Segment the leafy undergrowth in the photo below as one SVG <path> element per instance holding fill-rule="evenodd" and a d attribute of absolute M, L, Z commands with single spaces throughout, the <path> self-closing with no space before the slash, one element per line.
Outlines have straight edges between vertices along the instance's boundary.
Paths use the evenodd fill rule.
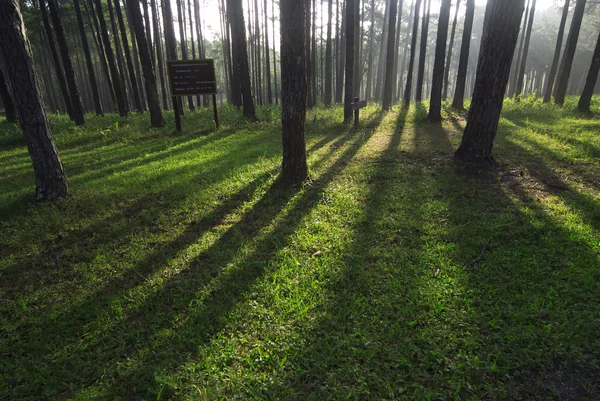
<path fill-rule="evenodd" d="M 0 400 L 66 399 L 123 400 L 271 399 L 276 400 L 376 399 L 459 400 L 591 400 L 600 398 L 600 120 L 528 100 L 506 105 L 495 148 L 499 168 L 481 173 L 450 158 L 460 139 L 465 116 L 447 111 L 442 126 L 426 123 L 423 104 L 406 113 L 397 106 L 388 114 L 373 106 L 365 109 L 358 131 L 341 124 L 342 108 L 318 109 L 309 113 L 307 137 L 311 181 L 297 188 L 278 181 L 282 137 L 276 108 L 260 109 L 261 122 L 246 123 L 235 109 L 222 108 L 222 129 L 213 133 L 209 109 L 184 116 L 184 133 L 174 134 L 172 113 L 165 129 L 148 129 L 147 116 L 89 118 L 84 129 L 76 128 L 65 117 L 52 117 L 53 128 L 70 184 L 70 196 L 53 204 L 36 204 L 33 199 L 33 172 L 18 128 L 0 122 Z"/>

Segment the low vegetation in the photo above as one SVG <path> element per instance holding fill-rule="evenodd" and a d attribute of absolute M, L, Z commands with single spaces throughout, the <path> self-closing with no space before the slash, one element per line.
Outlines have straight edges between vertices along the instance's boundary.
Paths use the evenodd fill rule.
<path fill-rule="evenodd" d="M 18 127 L 0 122 L 0 400 L 74 399 L 82 400 L 257 399 L 286 400 L 370 399 L 467 400 L 579 400 L 600 398 L 600 120 L 576 113 L 574 102 L 561 109 L 526 100 L 506 105 L 496 141 L 497 169 L 481 172 L 451 161 L 464 127 L 464 116 L 445 110 L 442 126 L 425 123 L 426 107 L 419 105 L 406 113 L 396 106 L 386 114 L 373 105 L 362 111 L 360 129 L 342 125 L 342 108 L 317 109 L 308 115 L 307 143 L 311 180 L 299 188 L 279 182 L 281 135 L 278 108 L 258 109 L 259 122 L 247 123 L 236 109 L 222 108 L 222 128 L 214 133 L 210 109 L 186 114 L 183 134 L 175 134 L 172 113 L 163 129 L 149 129 L 147 118 L 88 117 L 84 128 L 77 128 L 64 117 L 52 117 L 53 129 L 69 181 L 71 195 L 54 203 L 35 204 L 31 162 Z"/>

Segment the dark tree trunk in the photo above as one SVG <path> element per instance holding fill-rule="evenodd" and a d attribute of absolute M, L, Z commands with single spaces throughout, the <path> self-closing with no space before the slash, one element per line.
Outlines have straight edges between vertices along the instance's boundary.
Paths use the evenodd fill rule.
<path fill-rule="evenodd" d="M 393 66 L 395 58 L 395 39 L 397 7 L 396 0 L 391 0 L 389 4 L 389 10 L 388 14 L 389 18 L 388 23 L 388 34 L 386 63 L 384 83 L 383 84 L 383 110 L 389 110 L 392 103 L 392 90 L 395 80 L 393 74 Z"/>
<path fill-rule="evenodd" d="M 555 87 L 554 97 L 555 103 L 562 106 L 563 105 L 568 86 L 572 65 L 575 53 L 586 4 L 586 0 L 577 0 L 566 45 L 560 70 Z"/>
<path fill-rule="evenodd" d="M 148 54 L 151 55 L 151 59 L 153 67 L 155 68 L 155 60 L 153 56 L 153 40 L 151 31 L 152 27 L 150 20 L 150 14 L 148 4 L 148 0 L 142 0 L 143 15 L 144 19 L 145 31 L 146 40 L 148 44 Z M 125 0 L 125 7 L 127 8 L 128 6 Z"/>
<path fill-rule="evenodd" d="M 412 31 L 414 11 L 415 9 L 415 1 L 413 0 L 410 7 L 409 22 L 407 29 L 403 52 L 402 57 L 400 64 L 400 71 L 398 75 L 397 90 L 399 100 L 403 97 L 404 81 L 404 75 L 406 67 L 406 62 L 410 41 L 409 42 L 410 35 Z"/>
<path fill-rule="evenodd" d="M 399 50 L 402 24 L 403 4 L 403 0 L 398 0 L 397 21 L 395 41 L 394 48 L 393 65 L 392 70 L 392 81 L 389 83 L 392 87 L 392 102 L 397 102 L 399 97 L 399 92 L 397 92 L 396 80 L 397 80 L 399 64 L 400 64 L 399 55 Z"/>
<path fill-rule="evenodd" d="M 442 0 L 441 4 L 436 43 L 436 47 L 431 88 L 430 105 L 428 117 L 429 121 L 434 122 L 440 122 L 442 118 L 441 115 L 442 90 L 444 71 L 445 67 L 444 65 L 446 53 L 446 47 L 451 4 L 451 0 Z"/>
<path fill-rule="evenodd" d="M 343 99 L 344 80 L 345 72 L 346 50 L 346 33 L 345 35 L 346 27 L 346 14 L 345 7 L 346 1 L 343 1 L 342 10 L 342 18 L 340 34 L 340 48 L 339 52 L 338 57 L 339 62 L 337 68 L 337 77 L 336 82 L 335 103 L 341 103 Z"/>
<path fill-rule="evenodd" d="M 102 36 L 102 40 L 107 58 L 108 62 L 115 95 L 119 112 L 122 117 L 126 117 L 128 113 L 127 103 L 121 82 L 110 40 L 107 30 L 106 23 L 100 0 L 93 0 L 96 8 L 96 12 L 100 25 L 100 32 Z"/>
<path fill-rule="evenodd" d="M 279 94 L 278 93 L 277 72 L 276 52 L 275 51 L 275 38 L 273 41 L 273 67 L 274 75 L 275 97 L 275 103 L 277 104 L 279 103 L 278 98 Z M 275 37 L 275 15 L 274 8 L 275 0 L 273 0 L 272 3 L 272 14 L 273 16 L 272 25 L 274 37 Z"/>
<path fill-rule="evenodd" d="M 6 120 L 11 123 L 16 122 L 18 117 L 14 103 L 3 74 L 3 73 L 0 69 L 0 96 L 2 103 L 4 107 Z"/>
<path fill-rule="evenodd" d="M 64 69 L 71 102 L 74 120 L 77 125 L 84 125 L 84 112 L 72 62 L 70 57 L 63 26 L 59 14 L 58 5 L 55 0 L 48 0 L 50 14 L 55 30 L 57 37 L 57 42 L 59 46 Z"/>
<path fill-rule="evenodd" d="M 375 71 L 373 67 L 373 47 L 375 35 L 374 36 L 375 14 L 375 0 L 371 0 L 371 15 L 369 33 L 369 47 L 367 67 L 366 97 L 365 95 L 366 100 L 371 100 L 372 88 L 373 75 Z"/>
<path fill-rule="evenodd" d="M 189 57 L 188 54 L 187 42 L 185 26 L 185 12 L 183 4 L 185 0 L 177 0 L 177 10 L 179 22 L 179 26 L 180 42 L 182 58 L 184 60 L 188 60 Z M 190 110 L 194 110 L 193 96 L 188 96 L 188 106 Z"/>
<path fill-rule="evenodd" d="M 232 68 L 231 84 L 232 100 L 232 104 L 237 107 L 242 107 L 241 81 L 240 76 L 241 76 L 239 63 L 237 61 L 237 44 L 235 40 L 233 40 L 234 34 L 234 28 L 233 23 L 229 9 L 230 5 L 228 0 L 227 9 L 227 19 L 229 27 L 231 34 L 231 48 L 232 52 L 231 56 Z"/>
<path fill-rule="evenodd" d="M 527 0 L 525 11 L 525 15 L 523 19 L 522 25 L 522 29 L 520 29 L 520 41 L 516 55 L 513 59 L 509 81 L 508 90 L 508 97 L 513 97 L 516 92 L 517 83 L 518 79 L 518 73 L 520 69 L 521 58 L 522 56 L 526 33 L 531 0 Z"/>
<path fill-rule="evenodd" d="M 392 0 L 384 0 L 384 6 L 385 6 L 383 23 L 380 43 L 380 47 L 378 60 L 377 67 L 377 73 L 375 83 L 375 91 L 374 95 L 376 100 L 382 99 L 382 95 L 383 81 L 385 74 L 385 59 L 387 46 L 388 34 L 389 12 L 390 11 L 389 2 Z"/>
<path fill-rule="evenodd" d="M 152 127 L 159 127 L 164 125 L 164 120 L 158 94 L 158 89 L 149 51 L 149 47 L 145 35 L 143 22 L 138 0 L 128 0 L 127 2 L 129 9 L 134 30 L 135 40 L 137 41 L 139 54 L 141 61 L 143 72 L 150 115 L 151 123 Z"/>
<path fill-rule="evenodd" d="M 162 103 L 164 108 L 167 109 L 169 108 L 168 104 L 168 100 L 164 71 L 164 62 L 161 43 L 161 36 L 159 33 L 159 21 L 158 10 L 156 0 L 149 0 L 151 1 L 150 5 L 152 10 L 152 26 L 154 37 L 155 38 L 154 43 L 156 55 L 156 63 L 158 66 L 158 74 L 160 78 L 161 89 Z"/>
<path fill-rule="evenodd" d="M 43 24 L 47 35 L 50 52 L 52 57 L 55 70 L 61 92 L 68 115 L 73 121 L 74 117 L 73 110 L 66 79 L 62 67 L 60 59 L 57 52 L 55 43 L 44 0 L 40 0 L 39 3 Z"/>
<path fill-rule="evenodd" d="M 327 36 L 325 58 L 325 83 L 324 102 L 326 106 L 331 105 L 332 101 L 332 81 L 333 77 L 332 54 L 332 22 L 333 4 L 333 0 L 328 0 L 328 13 Z"/>
<path fill-rule="evenodd" d="M 483 35 L 474 93 L 461 144 L 455 154 L 456 159 L 464 161 L 487 165 L 493 164 L 492 152 L 493 142 L 496 134 L 504 97 L 509 78 L 511 64 L 519 33 L 520 23 L 524 8 L 524 0 L 490 0 L 487 7 L 489 13 L 486 29 Z"/>
<path fill-rule="evenodd" d="M 443 100 L 447 99 L 449 80 L 449 75 L 451 67 L 453 51 L 457 22 L 458 13 L 460 5 L 461 0 L 457 0 L 454 18 L 452 28 L 450 40 L 447 55 L 446 65 L 444 74 L 443 93 Z"/>
<path fill-rule="evenodd" d="M 311 31 L 312 23 L 312 0 L 306 0 L 306 12 L 305 16 L 306 20 L 305 26 L 306 32 L 305 37 L 306 65 L 307 87 L 307 102 L 308 108 L 312 108 L 313 101 L 313 97 L 317 94 L 313 94 L 312 87 L 313 72 L 312 69 L 311 41 L 312 35 Z M 283 77 L 283 70 L 282 75 Z"/>
<path fill-rule="evenodd" d="M 99 116 L 103 114 L 97 82 L 90 51 L 81 11 L 79 0 L 73 0 L 75 10 L 83 48 L 85 56 L 88 73 L 89 82 L 91 87 L 93 100 L 96 114 Z"/>
<path fill-rule="evenodd" d="M 134 63 L 135 77 L 140 96 L 142 109 L 144 112 L 147 110 L 146 97 L 144 83 L 142 82 L 143 78 L 143 74 L 141 68 L 140 70 L 139 52 L 137 48 L 137 43 L 135 38 L 134 29 L 131 21 L 131 17 L 130 13 L 129 8 L 124 1 L 124 8 L 127 21 L 128 27 L 131 37 L 131 44 L 132 42 L 131 51 L 132 49 L 131 57 Z M 151 54 L 149 49 L 149 54 Z M 151 60 L 152 63 L 152 57 Z"/>
<path fill-rule="evenodd" d="M 306 33 L 306 4 L 311 0 L 281 0 L 280 4 L 281 12 L 281 53 L 282 75 L 282 139 L 283 149 L 282 176 L 291 182 L 297 183 L 306 179 L 308 172 L 306 157 L 306 150 L 304 134 L 307 102 L 306 61 L 305 37 Z"/>
<path fill-rule="evenodd" d="M 583 112 L 590 112 L 591 100 L 593 95 L 597 80 L 600 69 L 600 34 L 599 34 L 591 64 L 583 91 L 578 104 L 578 109 Z"/>
<path fill-rule="evenodd" d="M 546 86 L 543 103 L 549 103 L 551 99 L 556 75 L 559 63 L 562 46 L 567 19 L 571 0 L 565 0 L 561 20 L 559 27 L 553 60 L 550 71 L 546 78 Z"/>
<path fill-rule="evenodd" d="M 346 21 L 346 48 L 345 71 L 344 111 L 344 122 L 347 123 L 351 121 L 353 112 L 352 104 L 354 100 L 353 97 L 354 93 L 353 86 L 353 82 L 355 49 L 354 40 L 355 18 L 354 14 L 355 10 L 354 2 L 358 0 L 346 0 L 346 13 L 345 17 Z"/>
<path fill-rule="evenodd" d="M 132 59 L 125 25 L 119 0 L 114 0 L 114 7 L 116 14 L 121 35 L 122 43 L 125 55 L 126 62 L 133 93 L 134 105 L 138 112 L 142 112 L 142 103 L 138 86 L 134 67 Z M 138 9 L 139 11 L 139 4 L 137 4 Z"/>
<path fill-rule="evenodd" d="M 272 104 L 273 102 L 272 92 L 271 75 L 270 53 L 269 42 L 268 24 L 267 5 L 267 0 L 264 0 L 264 23 L 265 45 L 265 70 L 266 76 L 265 76 L 267 87 L 267 100 L 268 104 Z"/>
<path fill-rule="evenodd" d="M 239 73 L 239 83 L 241 90 L 243 105 L 243 112 L 245 117 L 249 119 L 256 119 L 255 108 L 251 89 L 246 38 L 243 12 L 241 0 L 227 0 L 227 8 L 232 30 L 232 40 L 234 44 L 234 63 L 237 64 Z"/>
<path fill-rule="evenodd" d="M 0 2 L 0 59 L 3 59 L 7 74 L 7 78 L 19 117 L 19 121 L 23 131 L 34 168 L 36 187 L 36 199 L 41 201 L 46 200 L 52 200 L 66 195 L 68 190 L 66 176 L 52 136 L 51 129 L 44 110 L 33 64 L 32 54 L 17 0 L 5 0 Z"/>
<path fill-rule="evenodd" d="M 112 0 L 107 0 L 107 5 L 112 32 L 111 33 L 114 38 L 114 42 L 116 54 L 116 59 L 118 68 L 119 76 L 118 74 L 119 79 L 117 83 L 121 85 L 124 96 L 127 105 L 127 109 L 129 112 L 130 107 L 127 84 L 128 82 L 126 78 L 125 63 L 118 28 L 112 3 Z"/>
<path fill-rule="evenodd" d="M 258 94 L 259 104 L 264 104 L 263 97 L 262 74 L 261 57 L 260 24 L 258 4 L 258 0 L 254 0 L 255 39 L 256 63 L 257 85 L 255 92 Z"/>
<path fill-rule="evenodd" d="M 525 73 L 529 47 L 531 38 L 533 21 L 534 21 L 536 2 L 536 0 L 533 0 L 531 7 L 529 11 L 529 17 L 522 56 L 521 57 L 515 90 L 515 96 L 517 97 L 521 95 L 523 88 Z"/>
<path fill-rule="evenodd" d="M 423 86 L 425 74 L 426 52 L 427 54 L 428 36 L 429 24 L 430 16 L 431 0 L 428 0 L 427 5 L 427 10 L 423 17 L 420 46 L 419 61 L 417 76 L 417 82 L 415 91 L 416 93 L 416 101 L 421 102 L 422 100 Z"/>
<path fill-rule="evenodd" d="M 411 41 L 411 47 L 408 70 L 406 85 L 404 93 L 404 109 L 408 109 L 410 105 L 411 92 L 412 88 L 413 73 L 415 57 L 418 30 L 419 22 L 419 13 L 421 2 L 421 0 L 416 0 L 414 15 L 412 36 Z"/>
<path fill-rule="evenodd" d="M 460 110 L 464 110 L 464 97 L 468 68 L 471 39 L 474 17 L 474 0 L 466 0 L 466 8 L 465 21 L 462 39 L 458 70 L 457 71 L 455 90 L 452 106 L 455 109 Z"/>
<path fill-rule="evenodd" d="M 355 12 L 354 19 L 355 17 L 354 32 L 354 44 L 355 48 L 354 52 L 353 85 L 354 97 L 360 97 L 360 86 L 362 75 L 359 62 L 361 56 L 360 52 L 361 46 L 360 47 L 361 38 L 360 34 L 361 30 L 360 19 L 360 0 L 355 0 Z"/>
<path fill-rule="evenodd" d="M 317 56 L 316 49 L 316 0 L 312 0 L 312 45 L 310 61 L 311 63 L 311 77 L 310 83 L 312 96 L 309 103 L 309 108 L 313 108 L 317 103 L 317 75 L 316 60 Z"/>

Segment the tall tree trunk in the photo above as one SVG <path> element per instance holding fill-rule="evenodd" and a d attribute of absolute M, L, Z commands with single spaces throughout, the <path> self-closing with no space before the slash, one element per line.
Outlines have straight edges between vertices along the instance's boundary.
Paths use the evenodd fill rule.
<path fill-rule="evenodd" d="M 527 0 L 525 11 L 525 15 L 523 19 L 522 26 L 520 30 L 520 41 L 516 55 L 513 59 L 510 75 L 508 89 L 508 97 L 513 97 L 516 92 L 518 77 L 518 73 L 520 70 L 521 59 L 526 35 L 531 0 Z"/>
<path fill-rule="evenodd" d="M 181 48 L 182 60 L 188 60 L 189 56 L 188 53 L 186 33 L 185 26 L 185 18 L 184 1 L 180 0 L 177 0 L 177 8 L 179 23 L 180 44 Z M 188 96 L 188 106 L 191 111 L 195 109 L 192 96 Z"/>
<path fill-rule="evenodd" d="M 333 4 L 333 0 L 328 0 L 328 13 L 327 36 L 325 58 L 325 89 L 324 102 L 326 106 L 331 105 L 332 101 L 332 77 L 333 73 L 332 58 L 332 22 Z"/>
<path fill-rule="evenodd" d="M 132 59 L 126 30 L 119 0 L 114 0 L 114 7 L 116 14 L 121 35 L 122 43 L 125 54 L 126 63 L 132 88 L 132 92 L 135 107 L 138 112 L 142 112 L 142 104 L 134 67 Z M 137 4 L 138 9 L 139 11 L 139 4 Z"/>
<path fill-rule="evenodd" d="M 442 0 L 440 10 L 436 44 L 435 58 L 434 62 L 431 87 L 430 105 L 428 117 L 430 122 L 440 122 L 442 119 L 441 112 L 442 92 L 444 69 L 449 67 L 444 65 L 446 54 L 446 47 L 451 4 L 451 0 Z"/>
<path fill-rule="evenodd" d="M 254 8 L 255 30 L 255 40 L 256 62 L 257 60 L 256 68 L 258 81 L 257 82 L 257 87 L 255 91 L 258 95 L 259 100 L 259 104 L 264 104 L 263 97 L 262 74 L 261 51 L 261 43 L 259 9 L 258 4 L 258 0 L 254 0 Z"/>
<path fill-rule="evenodd" d="M 483 36 L 477 71 L 477 75 L 473 98 L 461 144 L 455 154 L 456 159 L 463 161 L 489 165 L 493 163 L 492 152 L 493 142 L 496 134 L 504 97 L 509 77 L 512 60 L 519 33 L 520 23 L 524 8 L 524 0 L 490 0 L 488 7 L 489 16 Z"/>
<path fill-rule="evenodd" d="M 36 200 L 52 200 L 66 195 L 68 191 L 66 178 L 63 168 L 42 103 L 33 63 L 31 48 L 25 32 L 25 27 L 17 0 L 2 0 L 0 4 L 0 55 L 6 69 L 8 81 L 31 158 L 34 170 L 36 186 Z"/>
<path fill-rule="evenodd" d="M 275 97 L 275 103 L 277 104 L 279 103 L 278 99 L 279 93 L 278 94 L 277 72 L 277 64 L 276 60 L 275 43 L 275 38 L 273 41 L 273 67 L 274 75 Z M 275 0 L 272 0 L 272 13 L 273 17 L 272 24 L 274 39 L 275 37 L 275 13 L 274 8 Z"/>
<path fill-rule="evenodd" d="M 73 120 L 74 118 L 73 110 L 66 79 L 62 67 L 60 59 L 57 52 L 55 43 L 44 0 L 40 0 L 39 3 L 43 24 L 45 29 L 56 75 L 58 80 L 65 107 L 70 118 Z"/>
<path fill-rule="evenodd" d="M 464 110 L 464 98 L 468 67 L 471 39 L 474 17 L 474 8 L 475 10 L 474 0 L 466 0 L 466 12 L 459 61 L 456 80 L 455 91 L 452 106 L 455 109 L 460 110 Z"/>
<path fill-rule="evenodd" d="M 317 57 L 316 48 L 317 48 L 316 43 L 316 0 L 312 0 L 312 40 L 311 59 L 310 57 L 311 65 L 311 82 L 310 80 L 312 97 L 311 98 L 311 103 L 309 103 L 309 108 L 313 108 L 317 103 L 317 74 L 316 61 Z"/>
<path fill-rule="evenodd" d="M 549 103 L 551 99 L 555 79 L 558 67 L 564 34 L 565 29 L 571 0 L 565 0 L 557 37 L 553 60 L 550 71 L 546 78 L 546 86 L 543 103 Z"/>
<path fill-rule="evenodd" d="M 256 118 L 254 102 L 252 96 L 248 58 L 246 43 L 246 36 L 242 4 L 241 0 L 227 0 L 227 9 L 231 23 L 232 33 L 232 40 L 234 43 L 234 63 L 238 65 L 239 79 L 241 89 L 243 104 L 243 113 L 246 118 L 255 120 Z"/>
<path fill-rule="evenodd" d="M 406 37 L 404 43 L 404 47 L 402 57 L 400 64 L 400 71 L 398 75 L 397 91 L 398 95 L 398 100 L 402 99 L 403 95 L 404 85 L 404 75 L 406 67 L 406 62 L 408 50 L 408 47 L 410 43 L 409 39 L 412 31 L 414 11 L 415 7 L 415 0 L 413 0 L 410 8 L 409 21 L 406 33 Z"/>
<path fill-rule="evenodd" d="M 312 87 L 312 83 L 314 71 L 312 69 L 311 41 L 312 35 L 311 31 L 312 25 L 312 7 L 311 9 L 312 0 L 306 0 L 306 12 L 305 16 L 306 20 L 305 27 L 306 31 L 305 38 L 306 64 L 307 86 L 307 104 L 308 108 L 312 108 L 313 102 L 313 96 L 317 96 L 313 92 Z M 282 78 L 283 76 L 283 70 L 282 72 Z"/>
<path fill-rule="evenodd" d="M 157 5 L 155 0 L 151 0 L 152 18 L 152 23 L 155 40 L 156 60 L 158 67 L 158 73 L 160 78 L 162 99 L 163 107 L 168 110 L 169 109 L 167 92 L 165 80 L 164 67 L 164 62 L 162 49 L 161 42 L 161 36 L 159 30 L 159 18 Z"/>
<path fill-rule="evenodd" d="M 84 112 L 72 62 L 70 56 L 68 47 L 64 31 L 60 17 L 58 7 L 56 0 L 48 0 L 50 14 L 55 30 L 57 36 L 57 40 L 60 50 L 67 84 L 69 91 L 69 95 L 71 102 L 74 120 L 76 125 L 84 125 Z"/>
<path fill-rule="evenodd" d="M 396 0 L 390 0 L 389 7 L 390 11 L 388 13 L 389 17 L 388 24 L 388 35 L 386 63 L 384 84 L 383 85 L 383 110 L 389 110 L 392 103 L 392 87 L 394 84 L 395 78 L 393 75 L 393 66 L 395 58 L 395 40 L 397 5 Z"/>
<path fill-rule="evenodd" d="M 401 33 L 403 12 L 403 0 L 398 0 L 398 12 L 396 32 L 394 48 L 394 52 L 392 74 L 392 80 L 390 83 L 392 87 L 392 102 L 397 102 L 399 95 L 397 91 L 396 81 L 397 79 L 400 60 L 399 54 Z"/>
<path fill-rule="evenodd" d="M 577 0 L 566 45 L 560 70 L 555 87 L 554 97 L 555 103 L 562 106 L 564 104 L 564 100 L 567 90 L 573 61 L 578 40 L 582 21 L 585 9 L 586 0 Z"/>
<path fill-rule="evenodd" d="M 404 94 L 404 109 L 408 109 L 410 105 L 414 65 L 417 39 L 419 23 L 419 13 L 421 2 L 421 0 L 416 0 L 414 15 L 412 36 L 411 41 L 411 47 L 408 70 L 406 84 Z"/>
<path fill-rule="evenodd" d="M 370 9 L 371 15 L 369 33 L 369 47 L 367 67 L 366 97 L 365 95 L 366 100 L 371 100 L 372 88 L 373 75 L 375 70 L 373 67 L 373 47 L 375 35 L 374 36 L 375 16 L 375 0 L 371 0 L 371 5 Z"/>
<path fill-rule="evenodd" d="M 291 182 L 297 183 L 306 179 L 308 172 L 306 157 L 306 150 L 304 134 L 307 102 L 306 63 L 305 37 L 306 33 L 306 10 L 308 1 L 288 0 L 281 0 L 280 4 L 281 10 L 281 53 L 282 75 L 282 139 L 283 149 L 282 176 Z"/>
<path fill-rule="evenodd" d="M 346 0 L 346 17 L 345 15 L 346 23 L 346 48 L 345 71 L 344 112 L 344 122 L 347 123 L 351 121 L 353 113 L 353 109 L 352 104 L 354 101 L 353 97 L 354 93 L 353 83 L 355 48 L 354 41 L 355 19 L 355 7 L 354 2 L 358 0 Z"/>
<path fill-rule="evenodd" d="M 346 48 L 346 13 L 345 9 L 347 0 L 343 0 L 342 9 L 342 17 L 341 28 L 339 33 L 341 37 L 340 42 L 340 50 L 338 56 L 339 63 L 338 68 L 338 73 L 336 81 L 336 86 L 335 103 L 341 103 L 343 99 L 344 78 L 345 74 Z"/>
<path fill-rule="evenodd" d="M 106 22 L 102 8 L 101 0 L 94 0 L 96 12 L 100 26 L 100 31 L 111 75 L 111 78 L 113 85 L 114 92 L 120 116 L 126 117 L 128 113 L 127 101 L 124 93 L 112 48 L 106 25 Z"/>
<path fill-rule="evenodd" d="M 138 0 L 128 0 L 127 4 L 129 8 L 132 24 L 133 24 L 135 40 L 137 41 L 139 54 L 141 61 L 145 83 L 147 97 L 150 114 L 151 124 L 154 127 L 159 127 L 164 125 L 164 120 L 160 104 L 157 84 L 149 52 L 149 47 L 145 35 L 143 22 Z"/>
<path fill-rule="evenodd" d="M 264 22 L 265 44 L 265 76 L 267 87 L 267 101 L 269 105 L 273 103 L 272 93 L 271 72 L 270 56 L 269 39 L 268 25 L 267 4 L 267 0 L 264 0 L 264 5 L 263 9 L 264 13 Z"/>
<path fill-rule="evenodd" d="M 595 50 L 582 94 L 578 103 L 578 110 L 584 112 L 590 112 L 591 100 L 593 95 L 597 80 L 600 69 L 600 34 L 599 34 L 596 45 Z"/>
<path fill-rule="evenodd" d="M 428 35 L 430 16 L 431 0 L 428 0 L 427 9 L 426 13 L 424 13 L 422 26 L 421 37 L 418 72 L 417 74 L 416 97 L 416 101 L 421 102 L 422 100 L 423 86 L 425 74 L 425 68 L 426 56 L 428 41 Z"/>
<path fill-rule="evenodd" d="M 389 4 L 391 0 L 384 0 L 385 9 L 381 37 L 379 54 L 377 66 L 377 71 L 375 89 L 375 99 L 378 100 L 382 99 L 382 94 L 383 82 L 385 74 L 385 60 L 387 45 L 388 37 L 388 33 L 389 13 L 390 9 Z"/>
<path fill-rule="evenodd" d="M 354 97 L 360 97 L 360 86 L 362 75 L 359 62 L 361 56 L 360 52 L 361 48 L 361 38 L 360 9 L 360 0 L 355 0 L 355 14 L 354 41 L 355 49 L 354 54 L 353 83 Z"/>
<path fill-rule="evenodd" d="M 116 54 L 116 59 L 118 68 L 119 76 L 118 74 L 119 80 L 115 82 L 121 85 L 124 96 L 127 106 L 127 110 L 130 111 L 130 100 L 128 94 L 129 91 L 127 87 L 128 82 L 126 78 L 125 64 L 118 27 L 116 21 L 114 10 L 112 3 L 113 0 L 107 0 L 107 5 L 112 32 L 111 33 L 114 38 L 114 42 Z"/>
<path fill-rule="evenodd" d="M 132 53 L 131 53 L 134 66 L 136 82 L 139 89 L 140 96 L 142 109 L 144 112 L 147 110 L 145 89 L 142 81 L 143 77 L 142 70 L 140 69 L 139 52 L 137 48 L 137 43 L 134 37 L 134 29 L 131 20 L 130 12 L 128 7 L 124 2 L 124 7 L 129 31 L 131 35 L 131 41 L 132 45 L 131 47 Z M 151 54 L 150 51 L 149 49 L 149 54 Z"/>
<path fill-rule="evenodd" d="M 449 80 L 449 75 L 451 67 L 453 51 L 456 30 L 457 24 L 457 18 L 461 0 L 457 0 L 456 6 L 449 45 L 447 55 L 446 66 L 444 75 L 443 92 L 443 100 L 447 99 Z"/>
<path fill-rule="evenodd" d="M 6 120 L 11 123 L 16 122 L 18 118 L 17 112 L 14 103 L 3 74 L 2 70 L 0 68 L 0 96 L 2 103 L 4 107 Z"/>
<path fill-rule="evenodd" d="M 524 47 L 520 62 L 520 67 L 517 78 L 517 83 L 515 89 L 515 96 L 517 97 L 521 95 L 523 89 L 524 79 L 529 47 L 531 38 L 532 30 L 533 23 L 535 14 L 536 0 L 533 0 L 529 14 L 529 20 L 527 28 Z"/>

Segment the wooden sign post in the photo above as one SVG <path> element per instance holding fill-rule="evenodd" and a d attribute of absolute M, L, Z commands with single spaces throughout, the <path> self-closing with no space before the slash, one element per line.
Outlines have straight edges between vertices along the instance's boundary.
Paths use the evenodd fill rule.
<path fill-rule="evenodd" d="M 167 61 L 168 73 L 170 87 L 173 98 L 173 105 L 175 113 L 176 129 L 179 133 L 181 130 L 181 117 L 179 107 L 179 103 L 177 97 L 206 94 L 212 94 L 214 118 L 217 130 L 219 127 L 219 122 L 216 101 L 216 80 L 214 64 L 214 60 L 210 59 L 204 59 L 200 60 L 187 60 Z"/>
<path fill-rule="evenodd" d="M 354 103 L 352 103 L 352 107 L 354 111 L 354 126 L 357 127 L 359 123 L 359 111 L 361 108 L 365 108 L 367 104 L 366 100 L 359 101 L 358 99 L 360 98 L 356 97 L 354 99 Z"/>

